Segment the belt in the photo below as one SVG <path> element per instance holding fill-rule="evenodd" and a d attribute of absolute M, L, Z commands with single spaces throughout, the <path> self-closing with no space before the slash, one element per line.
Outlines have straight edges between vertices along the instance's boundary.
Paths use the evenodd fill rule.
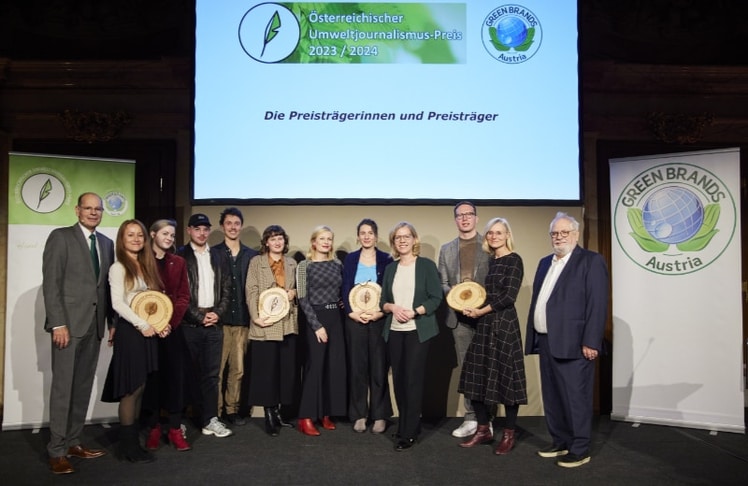
<path fill-rule="evenodd" d="M 212 312 L 214 308 L 212 307 L 198 307 L 198 311 L 202 313 L 205 313 Z"/>
<path fill-rule="evenodd" d="M 313 305 L 314 308 L 319 309 L 326 309 L 330 310 L 339 309 L 339 306 L 337 302 L 333 302 L 335 303 L 331 303 L 323 304 Z"/>

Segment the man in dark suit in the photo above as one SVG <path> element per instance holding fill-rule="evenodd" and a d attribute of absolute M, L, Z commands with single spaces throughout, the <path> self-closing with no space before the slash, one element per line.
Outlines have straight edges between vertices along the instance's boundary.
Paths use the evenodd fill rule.
<path fill-rule="evenodd" d="M 75 210 L 79 222 L 72 226 L 53 230 L 47 240 L 43 253 L 43 294 L 46 314 L 45 329 L 52 336 L 52 383 L 50 393 L 50 441 L 47 447 L 51 471 L 56 474 L 71 473 L 75 471 L 66 457 L 89 459 L 102 456 L 106 451 L 85 448 L 80 442 L 80 435 L 85 421 L 100 349 L 100 343 L 105 331 L 105 321 L 112 316 L 107 272 L 114 259 L 113 241 L 95 230 L 102 220 L 103 200 L 95 193 L 84 193 L 79 197 Z"/>
<path fill-rule="evenodd" d="M 547 427 L 553 441 L 552 445 L 537 452 L 543 458 L 559 457 L 557 464 L 563 467 L 576 467 L 590 462 L 589 450 L 591 431 L 595 360 L 600 354 L 606 322 L 609 288 L 607 267 L 600 254 L 578 247 L 579 223 L 569 214 L 558 212 L 549 229 L 554 253 L 540 260 L 533 284 L 533 292 L 527 327 L 526 354 L 539 354 L 543 402 Z"/>

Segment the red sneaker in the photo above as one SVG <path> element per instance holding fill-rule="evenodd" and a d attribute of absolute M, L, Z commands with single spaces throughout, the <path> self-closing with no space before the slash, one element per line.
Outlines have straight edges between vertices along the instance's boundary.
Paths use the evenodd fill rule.
<path fill-rule="evenodd" d="M 171 428 L 168 433 L 168 438 L 170 443 L 174 446 L 177 451 L 187 451 L 191 450 L 191 447 L 187 441 L 182 429 L 183 428 Z"/>
<path fill-rule="evenodd" d="M 161 426 L 160 424 L 153 427 L 150 431 L 148 437 L 146 441 L 146 448 L 149 450 L 154 451 L 158 449 L 161 441 L 162 433 Z"/>

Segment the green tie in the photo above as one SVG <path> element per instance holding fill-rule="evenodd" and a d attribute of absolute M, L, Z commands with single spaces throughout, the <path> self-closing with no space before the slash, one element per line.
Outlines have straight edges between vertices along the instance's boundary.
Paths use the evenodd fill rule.
<path fill-rule="evenodd" d="M 90 252 L 94 270 L 95 270 L 96 279 L 98 280 L 100 273 L 100 267 L 98 254 L 96 246 L 96 237 L 93 233 L 89 236 L 90 242 L 91 240 L 90 247 Z"/>

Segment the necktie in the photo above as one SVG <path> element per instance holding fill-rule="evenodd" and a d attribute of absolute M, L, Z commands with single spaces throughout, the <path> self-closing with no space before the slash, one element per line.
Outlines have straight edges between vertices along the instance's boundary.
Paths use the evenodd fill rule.
<path fill-rule="evenodd" d="M 100 273 L 100 267 L 98 254 L 96 244 L 96 237 L 93 233 L 89 236 L 90 242 L 90 252 L 94 270 L 95 270 L 96 279 L 98 280 Z"/>

